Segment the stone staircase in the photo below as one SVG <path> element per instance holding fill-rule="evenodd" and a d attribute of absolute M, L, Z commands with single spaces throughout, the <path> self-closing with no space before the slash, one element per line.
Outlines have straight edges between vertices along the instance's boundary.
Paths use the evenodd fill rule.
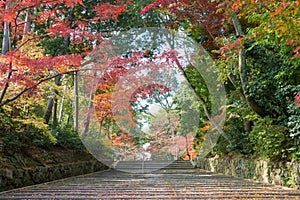
<path fill-rule="evenodd" d="M 300 199 L 300 191 L 267 184 L 258 183 L 228 176 L 217 174 L 194 168 L 190 162 L 177 161 L 170 164 L 169 161 L 152 161 L 144 163 L 144 169 L 155 169 L 163 167 L 157 170 L 146 173 L 128 173 L 118 170 L 139 170 L 140 163 L 135 161 L 133 162 L 120 162 L 115 169 L 70 178 L 9 191 L 0 194 L 0 200 L 11 199 L 20 199 L 24 200 L 33 199 L 113 199 L 181 199 L 279 199 Z"/>
<path fill-rule="evenodd" d="M 162 169 L 183 169 L 181 170 L 188 169 L 192 169 L 194 168 L 191 162 L 189 161 L 181 161 L 163 160 L 155 160 L 151 161 L 122 161 L 118 162 L 115 168 L 117 170 L 125 172 L 134 173 L 147 173 Z"/>

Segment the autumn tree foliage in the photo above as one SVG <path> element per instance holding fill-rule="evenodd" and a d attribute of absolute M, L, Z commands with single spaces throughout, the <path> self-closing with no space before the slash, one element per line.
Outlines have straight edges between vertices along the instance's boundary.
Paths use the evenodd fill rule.
<path fill-rule="evenodd" d="M 26 92 L 35 89 L 38 85 L 59 75 L 69 73 L 80 69 L 82 57 L 89 51 L 95 43 L 101 43 L 102 39 L 102 34 L 93 29 L 93 24 L 108 20 L 116 20 L 120 14 L 127 11 L 126 4 L 119 3 L 118 5 L 113 5 L 109 3 L 93 2 L 84 4 L 82 0 L 74 1 L 15 1 L 2 1 L 0 9 L 1 17 L 1 24 L 5 25 L 4 35 L 9 37 L 3 37 L 1 64 L 1 84 L 3 88 L 1 95 L 0 104 L 2 106 L 16 99 Z M 23 50 L 21 52 L 22 47 L 32 40 L 49 40 L 56 37 L 60 37 L 64 38 L 65 50 L 70 46 L 74 49 L 80 48 L 80 51 L 69 52 L 65 51 L 56 56 L 46 55 L 42 58 L 37 59 L 27 58 Z M 6 97 L 8 87 L 14 88 L 14 94 Z M 85 6 L 90 8 L 83 12 Z"/>
<path fill-rule="evenodd" d="M 133 135 L 129 133 L 129 134 L 120 133 L 118 134 L 114 134 L 111 139 L 113 147 L 118 149 L 118 154 L 124 158 L 125 160 L 127 155 L 128 156 L 134 154 L 137 150 L 137 146 L 134 141 L 134 137 Z"/>
<path fill-rule="evenodd" d="M 144 136 L 139 134 L 138 132 L 130 131 L 138 128 L 137 113 L 134 106 L 139 99 L 144 99 L 149 98 L 156 92 L 163 94 L 170 90 L 166 85 L 160 84 L 149 84 L 143 85 L 137 88 L 129 94 L 129 98 L 115 104 L 122 107 L 113 109 L 114 95 L 118 95 L 116 86 L 120 79 L 132 69 L 132 64 L 135 64 L 138 69 L 138 65 L 144 66 L 144 61 L 140 61 L 147 56 L 145 52 L 134 52 L 128 57 L 117 56 L 107 60 L 104 65 L 94 66 L 95 69 L 101 71 L 99 78 L 89 81 L 96 81 L 95 94 L 93 101 L 96 116 L 100 124 L 101 133 L 107 135 L 114 146 L 122 149 L 121 146 L 127 142 L 126 137 L 133 136 L 136 142 L 128 141 L 128 145 L 133 142 L 134 146 L 130 147 L 131 151 L 127 148 L 127 153 L 136 151 L 141 148 L 139 142 Z M 132 75 L 130 82 L 135 83 L 140 81 L 138 76 Z M 123 127 L 117 127 L 111 130 L 112 126 L 117 126 L 116 122 L 121 123 L 126 122 L 125 128 Z M 119 112 L 123 112 L 123 108 L 128 109 L 129 113 L 124 115 L 117 113 Z M 159 67 L 159 65 L 155 67 Z"/>
<path fill-rule="evenodd" d="M 147 142 L 152 143 L 147 151 L 155 154 L 157 153 L 168 154 L 164 150 L 169 149 L 169 154 L 174 156 L 179 157 L 179 153 L 187 153 L 192 146 L 190 136 L 178 132 L 180 124 L 179 118 L 180 112 L 179 108 L 175 113 L 174 103 L 172 99 L 175 92 L 171 90 L 178 87 L 175 75 L 180 72 L 180 68 L 176 52 L 168 51 L 163 51 L 156 55 L 149 50 L 134 51 L 122 56 L 113 56 L 106 51 L 106 45 L 92 52 L 91 61 L 87 60 L 87 63 L 95 63 L 91 69 L 91 75 L 93 70 L 98 71 L 98 78 L 92 78 L 86 83 L 96 82 L 96 86 L 94 90 L 95 95 L 93 101 L 96 116 L 100 125 L 101 134 L 105 135 L 112 142 L 113 146 L 119 147 L 120 142 L 117 141 L 118 138 L 133 135 L 134 139 L 135 148 L 131 148 L 133 154 L 133 151 L 142 150 L 141 145 Z M 162 125 L 161 130 L 157 125 L 153 125 L 157 130 L 152 134 L 144 133 L 140 130 L 143 126 L 143 122 L 145 115 L 151 115 L 148 108 L 154 102 L 160 104 L 161 108 L 168 112 L 166 122 L 163 123 L 164 119 L 159 116 L 151 116 L 157 119 L 157 124 Z M 90 84 L 85 91 L 93 91 L 93 84 Z M 89 113 L 93 112 L 93 108 L 91 108 L 85 113 L 88 119 Z M 180 146 L 175 156 L 174 149 L 180 142 Z M 85 133 L 81 135 L 85 138 L 89 137 Z M 93 76 L 87 75 L 85 79 Z M 192 134 L 190 130 L 189 134 Z"/>

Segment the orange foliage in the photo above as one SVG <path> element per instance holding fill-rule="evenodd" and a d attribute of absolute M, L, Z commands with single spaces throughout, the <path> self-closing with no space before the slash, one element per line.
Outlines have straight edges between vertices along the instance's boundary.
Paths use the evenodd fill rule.
<path fill-rule="evenodd" d="M 132 134 L 126 134 L 122 133 L 119 135 L 117 135 L 112 138 L 112 141 L 113 145 L 120 147 L 133 147 L 134 145 L 134 140 L 133 140 L 134 138 Z"/>
<path fill-rule="evenodd" d="M 208 120 L 206 123 L 206 126 L 205 126 L 199 129 L 202 131 L 206 131 L 210 128 L 211 124 Z"/>

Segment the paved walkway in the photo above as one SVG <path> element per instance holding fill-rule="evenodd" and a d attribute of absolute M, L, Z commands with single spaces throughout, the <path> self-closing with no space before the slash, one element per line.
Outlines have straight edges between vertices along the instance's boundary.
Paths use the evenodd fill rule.
<path fill-rule="evenodd" d="M 9 199 L 104 199 L 300 199 L 300 191 L 288 189 L 277 186 L 262 184 L 222 175 L 204 171 L 199 169 L 194 169 L 189 163 L 177 162 L 166 168 L 153 172 L 131 174 L 124 172 L 112 170 L 85 175 L 28 187 L 0 193 L 0 200 Z M 148 169 L 153 166 L 148 165 Z M 147 168 L 147 164 L 143 167 Z M 123 164 L 122 167 L 127 166 Z"/>

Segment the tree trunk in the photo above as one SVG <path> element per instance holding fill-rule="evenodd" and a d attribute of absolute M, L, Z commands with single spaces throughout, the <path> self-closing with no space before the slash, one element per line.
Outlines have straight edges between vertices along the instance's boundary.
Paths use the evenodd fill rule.
<path fill-rule="evenodd" d="M 245 96 L 246 102 L 251 109 L 256 113 L 262 117 L 263 117 L 266 115 L 263 109 L 259 106 L 255 100 L 246 93 L 245 87 L 248 81 L 247 76 L 246 56 L 244 48 L 242 47 L 239 51 L 239 70 L 240 78 L 242 89 L 243 95 Z M 235 29 L 237 37 L 241 37 L 244 35 L 242 29 L 240 22 L 236 13 L 233 13 L 232 15 L 232 19 Z"/>
<path fill-rule="evenodd" d="M 92 88 L 90 92 L 88 106 L 88 111 L 87 111 L 88 113 L 86 119 L 84 123 L 84 127 L 82 133 L 81 132 L 82 137 L 85 137 L 88 131 L 90 122 L 90 112 L 93 106 L 94 95 L 94 91 L 93 89 L 95 88 Z"/>
<path fill-rule="evenodd" d="M 49 124 L 50 119 L 52 111 L 53 105 L 54 103 L 53 98 L 49 98 L 48 100 L 47 107 L 44 117 L 46 125 L 47 124 Z"/>
<path fill-rule="evenodd" d="M 70 120 L 72 113 L 69 113 L 67 116 L 67 125 L 71 124 L 70 123 Z"/>
<path fill-rule="evenodd" d="M 79 121 L 79 106 L 78 89 L 78 72 L 75 72 L 74 75 L 74 95 L 75 93 L 74 102 L 74 129 L 77 133 L 78 131 L 78 127 L 79 129 L 78 125 Z"/>
<path fill-rule="evenodd" d="M 252 131 L 252 127 L 253 125 L 252 121 L 250 121 L 246 119 L 244 119 L 244 129 L 245 131 L 250 133 Z"/>
<path fill-rule="evenodd" d="M 2 55 L 5 55 L 10 49 L 10 45 L 9 30 L 9 22 L 4 22 L 3 38 L 2 43 Z"/>
<path fill-rule="evenodd" d="M 56 127 L 58 125 L 57 114 L 58 101 L 57 94 L 55 94 L 53 106 L 52 121 L 53 126 Z"/>
<path fill-rule="evenodd" d="M 238 87 L 236 81 L 235 81 L 233 76 L 230 72 L 227 76 L 229 81 L 230 81 L 236 90 L 237 90 L 241 100 L 246 103 L 247 103 L 246 97 L 244 96 L 243 91 L 242 89 Z M 252 122 L 246 119 L 244 119 L 244 130 L 247 132 L 251 132 L 252 128 Z"/>
<path fill-rule="evenodd" d="M 64 106 L 65 96 L 63 96 L 61 100 L 59 112 L 58 123 L 60 124 L 62 122 L 63 118 Z"/>
<path fill-rule="evenodd" d="M 23 37 L 24 36 L 31 31 L 31 23 L 32 25 L 31 18 L 31 9 L 29 8 L 26 13 L 26 16 L 25 21 L 26 21 L 24 25 L 24 33 Z"/>
<path fill-rule="evenodd" d="M 55 98 L 57 98 L 58 91 L 55 88 L 54 90 L 54 96 L 49 98 L 48 101 L 47 105 L 47 109 L 46 109 L 44 117 L 45 121 L 46 124 L 50 124 L 49 123 L 55 102 L 56 101 Z M 60 80 L 61 76 L 57 76 L 55 79 L 55 84 L 58 85 L 59 85 Z M 53 114 L 53 119 L 56 119 L 56 116 L 54 116 Z M 56 115 L 56 113 L 55 111 L 55 115 Z M 54 124 L 54 121 L 53 122 Z"/>
<path fill-rule="evenodd" d="M 64 106 L 65 98 L 65 94 L 67 90 L 67 86 L 68 82 L 66 80 L 66 83 L 65 83 L 62 97 L 60 105 L 59 115 L 58 119 L 58 123 L 61 123 L 63 119 Z"/>

